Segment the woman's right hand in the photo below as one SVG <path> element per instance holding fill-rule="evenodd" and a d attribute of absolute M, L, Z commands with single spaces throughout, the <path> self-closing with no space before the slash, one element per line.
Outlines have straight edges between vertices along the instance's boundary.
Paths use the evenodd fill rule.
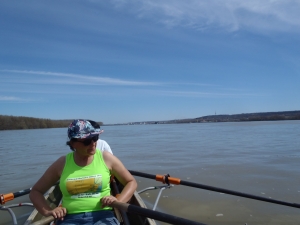
<path fill-rule="evenodd" d="M 62 207 L 55 207 L 57 208 L 52 209 L 54 210 L 48 211 L 47 216 L 52 216 L 56 219 L 58 219 L 63 220 L 63 219 L 67 212 L 66 208 Z"/>

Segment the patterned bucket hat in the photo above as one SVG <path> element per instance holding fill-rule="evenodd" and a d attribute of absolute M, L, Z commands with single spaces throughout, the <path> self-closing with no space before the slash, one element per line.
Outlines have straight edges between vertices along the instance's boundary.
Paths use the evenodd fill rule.
<path fill-rule="evenodd" d="M 101 131 L 99 124 L 96 129 L 88 120 L 78 119 L 79 120 L 75 120 L 69 125 L 68 130 L 68 135 L 69 139 L 76 138 L 90 138 L 97 135 L 101 134 L 103 131 L 102 129 Z"/>

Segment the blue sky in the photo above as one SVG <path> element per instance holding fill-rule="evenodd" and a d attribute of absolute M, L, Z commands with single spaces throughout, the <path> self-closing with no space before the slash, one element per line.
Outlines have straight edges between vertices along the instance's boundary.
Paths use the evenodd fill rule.
<path fill-rule="evenodd" d="M 183 1 L 171 0 L 160 1 L 156 0 L 114 0 L 110 1 L 90 0 L 17 1 L 1 0 L 0 5 L 0 115 L 8 115 L 55 119 L 86 118 L 104 122 L 104 124 L 191 118 L 215 114 L 230 114 L 277 111 L 300 110 L 300 0 L 187 0 Z"/>

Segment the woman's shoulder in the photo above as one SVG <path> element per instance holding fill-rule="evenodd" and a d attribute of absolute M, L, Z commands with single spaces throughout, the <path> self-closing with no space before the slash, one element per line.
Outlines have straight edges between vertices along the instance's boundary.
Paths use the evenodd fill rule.
<path fill-rule="evenodd" d="M 60 156 L 57 160 L 52 163 L 52 165 L 58 166 L 59 165 L 63 164 L 64 165 L 66 160 L 66 156 L 64 155 L 65 156 Z"/>
<path fill-rule="evenodd" d="M 101 152 L 103 153 L 99 153 L 102 154 L 103 159 L 106 164 L 110 170 L 112 166 L 116 157 L 110 153 L 106 151 Z"/>
<path fill-rule="evenodd" d="M 66 156 L 62 156 L 60 157 L 50 166 L 52 169 L 56 171 L 57 171 L 60 175 L 64 167 L 66 160 Z"/>
<path fill-rule="evenodd" d="M 64 156 L 60 156 L 56 161 L 59 163 L 65 163 L 66 159 L 66 155 L 62 155 Z"/>
<path fill-rule="evenodd" d="M 104 151 L 100 153 L 102 154 L 102 155 L 105 160 L 108 159 L 108 160 L 114 158 L 115 158 L 115 156 L 109 152 L 108 151 Z"/>

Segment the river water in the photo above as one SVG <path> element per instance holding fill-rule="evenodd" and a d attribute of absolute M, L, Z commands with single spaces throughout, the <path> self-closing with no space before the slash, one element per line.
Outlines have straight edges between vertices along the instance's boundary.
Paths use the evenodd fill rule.
<path fill-rule="evenodd" d="M 125 165 L 128 169 L 151 174 L 169 174 L 182 180 L 231 190 L 293 203 L 300 203 L 300 188 L 299 184 L 300 164 L 300 121 L 278 121 L 270 122 L 205 123 L 194 124 L 103 126 L 104 132 L 100 137 L 109 143 L 114 153 Z M 156 210 L 210 225 L 233 225 L 300 224 L 300 209 L 288 207 L 190 187 L 179 185 L 163 191 Z M 0 131 L 0 162 L 1 166 L 0 179 L 0 193 L 13 192 L 31 187 L 53 161 L 70 151 L 65 144 L 67 140 L 67 128 L 23 130 L 9 131 Z M 144 192 L 141 196 L 149 207 L 153 207 L 158 190 Z M 138 190 L 161 184 L 153 180 L 137 177 L 138 185 Z M 21 207 L 14 209 L 19 218 L 18 223 L 22 224 L 32 208 Z M 0 211 L 0 225 L 12 224 L 9 214 L 4 211 Z M 16 198 L 12 203 L 27 202 L 28 196 Z"/>

